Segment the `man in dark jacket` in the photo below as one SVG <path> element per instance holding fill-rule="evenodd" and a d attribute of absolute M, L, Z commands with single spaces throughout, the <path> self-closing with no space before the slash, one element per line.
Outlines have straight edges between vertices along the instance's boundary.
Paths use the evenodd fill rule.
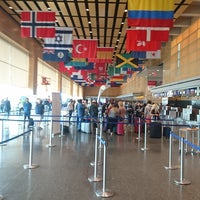
<path fill-rule="evenodd" d="M 79 99 L 77 105 L 77 128 L 80 133 L 81 129 L 81 123 L 83 120 L 83 119 L 85 112 L 85 106 L 82 102 L 82 99 Z"/>
<path fill-rule="evenodd" d="M 91 132 L 94 133 L 95 133 L 95 129 L 97 128 L 98 114 L 98 105 L 96 101 L 97 100 L 92 100 L 92 101 L 91 105 L 89 109 L 89 113 L 91 118 Z"/>
<path fill-rule="evenodd" d="M 25 127 L 25 123 L 26 117 L 29 121 L 31 113 L 32 105 L 29 101 L 29 98 L 26 98 L 25 102 L 23 103 L 24 117 L 24 125 Z"/>

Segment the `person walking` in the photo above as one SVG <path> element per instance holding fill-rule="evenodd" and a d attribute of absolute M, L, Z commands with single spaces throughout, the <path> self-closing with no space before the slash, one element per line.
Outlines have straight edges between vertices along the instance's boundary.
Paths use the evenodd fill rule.
<path fill-rule="evenodd" d="M 72 115 L 74 111 L 74 103 L 73 99 L 70 99 L 70 101 L 67 106 L 67 110 L 69 115 L 69 124 L 71 124 L 71 121 Z"/>
<path fill-rule="evenodd" d="M 32 105 L 29 101 L 29 97 L 28 99 L 27 97 L 23 104 L 24 116 L 24 128 L 25 126 L 26 117 L 29 121 L 30 119 L 31 112 L 32 106 Z"/>

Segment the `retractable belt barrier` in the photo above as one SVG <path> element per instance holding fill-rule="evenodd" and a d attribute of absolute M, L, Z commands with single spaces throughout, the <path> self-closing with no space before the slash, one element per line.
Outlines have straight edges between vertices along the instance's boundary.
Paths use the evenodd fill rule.
<path fill-rule="evenodd" d="M 95 148 L 95 157 L 94 172 L 94 176 L 91 176 L 87 179 L 91 182 L 99 182 L 103 181 L 103 185 L 101 190 L 97 190 L 96 193 L 97 196 L 100 197 L 104 198 L 108 197 L 112 197 L 114 194 L 114 192 L 106 188 L 106 175 L 107 157 L 107 142 L 102 137 L 98 135 L 98 128 L 96 128 Z M 99 143 L 103 145 L 103 177 L 97 176 L 97 172 L 98 158 L 98 149 L 101 151 L 101 150 L 102 149 L 97 147 L 101 147 L 97 145 L 99 140 Z"/>

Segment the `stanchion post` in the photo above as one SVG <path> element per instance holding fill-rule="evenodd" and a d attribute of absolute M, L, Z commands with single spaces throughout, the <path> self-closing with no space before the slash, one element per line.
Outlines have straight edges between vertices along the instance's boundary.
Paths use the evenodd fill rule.
<path fill-rule="evenodd" d="M 98 148 L 98 130 L 96 127 L 96 131 L 95 146 L 95 154 L 94 169 L 94 176 L 92 176 L 88 177 L 89 182 L 98 182 L 102 181 L 102 177 L 97 177 L 97 167 L 98 153 L 97 154 Z"/>
<path fill-rule="evenodd" d="M 103 140 L 104 148 L 104 152 L 103 167 L 103 186 L 102 190 L 100 190 L 96 191 L 96 195 L 99 197 L 104 197 L 102 198 L 111 197 L 114 195 L 114 192 L 110 190 L 106 189 L 106 172 L 107 158 L 106 160 L 107 156 L 107 150 L 106 152 L 107 147 L 107 143 L 104 141 Z"/>
<path fill-rule="evenodd" d="M 103 121 L 101 117 L 100 120 L 100 127 L 99 125 L 100 129 L 100 136 L 102 139 L 103 127 Z M 100 141 L 99 146 L 99 148 L 102 148 L 102 143 Z"/>
<path fill-rule="evenodd" d="M 170 135 L 169 148 L 169 165 L 164 167 L 166 168 L 164 169 L 170 170 L 174 170 L 180 168 L 179 166 L 172 166 L 172 136 L 170 131 Z"/>
<path fill-rule="evenodd" d="M 38 167 L 39 167 L 39 165 L 33 164 L 32 165 L 33 153 L 33 127 L 30 127 L 30 139 L 29 137 L 30 141 L 30 145 L 29 156 L 29 163 L 24 165 L 24 169 L 34 169 Z"/>
<path fill-rule="evenodd" d="M 2 140 L 3 142 L 4 130 L 4 120 L 2 118 L 1 122 L 2 120 Z M 8 144 L 4 143 L 0 145 L 1 146 L 6 146 Z"/>
<path fill-rule="evenodd" d="M 96 133 L 95 144 L 95 158 L 97 153 L 98 155 L 97 151 L 98 153 L 98 150 L 99 149 L 102 149 L 100 148 L 100 144 L 97 150 L 96 147 L 96 145 L 98 146 L 97 144 L 96 143 L 97 142 L 96 139 L 97 141 L 98 132 L 98 128 L 96 128 Z M 100 165 L 102 165 L 101 158 L 101 156 L 98 156 L 96 157 L 100 159 L 98 161 L 97 159 L 97 163 L 98 167 Z M 95 166 L 95 160 L 93 161 L 91 161 L 90 164 L 91 166 Z M 99 150 L 99 152 L 100 153 L 102 152 Z"/>
<path fill-rule="evenodd" d="M 145 121 L 145 128 L 144 141 L 144 147 L 140 149 L 143 151 L 149 150 L 149 147 L 148 149 L 146 144 L 147 140 L 147 123 Z"/>
<path fill-rule="evenodd" d="M 135 138 L 138 140 L 142 139 L 141 138 L 141 118 L 139 116 L 138 129 L 138 137 Z"/>
<path fill-rule="evenodd" d="M 62 119 L 61 132 L 62 133 L 58 136 L 60 137 L 64 137 L 64 133 L 63 135 L 64 131 L 64 116 L 63 114 Z"/>
<path fill-rule="evenodd" d="M 51 126 L 49 136 L 49 144 L 46 145 L 46 147 L 54 147 L 57 145 L 52 144 L 52 135 L 53 125 L 53 121 L 51 118 Z"/>
<path fill-rule="evenodd" d="M 191 184 L 191 182 L 187 180 L 184 179 L 184 138 L 181 138 L 181 156 L 180 160 L 181 164 L 180 169 L 180 180 L 175 180 L 175 183 L 179 185 L 187 185 Z"/>

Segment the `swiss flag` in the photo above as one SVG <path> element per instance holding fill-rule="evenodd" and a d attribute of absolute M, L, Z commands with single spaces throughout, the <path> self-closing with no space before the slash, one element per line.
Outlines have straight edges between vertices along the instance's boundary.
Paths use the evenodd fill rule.
<path fill-rule="evenodd" d="M 135 40 L 134 38 L 128 37 L 127 36 L 126 43 L 126 51 L 156 51 L 161 49 L 161 42 L 155 41 L 149 41 Z"/>
<path fill-rule="evenodd" d="M 78 72 L 78 70 L 75 70 L 73 66 L 65 66 L 64 62 L 59 62 L 59 71 L 63 73 L 66 73 L 71 76 L 72 73 L 74 72 Z"/>
<path fill-rule="evenodd" d="M 93 39 L 74 39 L 73 42 L 72 57 L 75 58 L 96 58 L 96 54 L 97 50 L 98 41 Z"/>
<path fill-rule="evenodd" d="M 135 39 L 135 40 L 148 41 L 160 41 L 167 42 L 169 39 L 169 28 L 155 27 L 137 27 L 134 29 L 128 29 L 127 32 L 127 37 L 131 37 Z"/>
<path fill-rule="evenodd" d="M 55 37 L 55 12 L 45 12 L 37 11 L 39 12 L 30 11 L 26 11 L 21 13 L 21 36 L 23 37 L 27 37 L 40 38 L 38 37 L 46 38 L 46 37 L 50 38 Z"/>

